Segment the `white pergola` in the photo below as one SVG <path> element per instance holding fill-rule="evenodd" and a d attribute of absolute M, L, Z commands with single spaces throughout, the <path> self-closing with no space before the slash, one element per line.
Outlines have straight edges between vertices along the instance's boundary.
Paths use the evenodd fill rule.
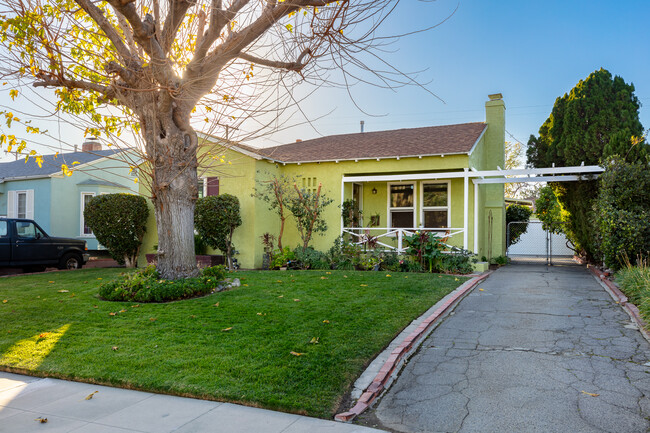
<path fill-rule="evenodd" d="M 533 168 L 504 170 L 504 169 L 478 171 L 478 170 L 466 168 L 462 171 L 403 174 L 343 176 L 341 183 L 341 204 L 345 199 L 345 183 L 382 182 L 399 182 L 464 178 L 464 207 L 463 248 L 468 250 L 469 200 L 469 182 L 471 178 L 474 185 L 474 222 L 478 221 L 478 185 L 485 184 L 524 183 L 537 182 L 561 182 L 585 180 L 597 178 L 599 174 L 605 171 L 601 166 L 586 166 L 584 164 L 579 166 L 565 167 Z M 478 251 L 478 224 L 474 223 L 474 251 Z M 343 218 L 341 218 L 341 235 L 346 228 L 343 225 Z"/>

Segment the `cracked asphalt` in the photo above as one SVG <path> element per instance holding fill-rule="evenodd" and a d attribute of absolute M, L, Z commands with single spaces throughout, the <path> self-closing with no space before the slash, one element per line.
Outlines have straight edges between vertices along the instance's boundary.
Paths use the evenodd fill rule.
<path fill-rule="evenodd" d="M 538 265 L 511 265 L 497 270 L 458 305 L 454 312 L 437 327 L 407 364 L 401 374 L 371 413 L 362 418 L 361 422 L 372 420 L 381 427 L 400 432 L 626 432 L 648 432 L 650 427 L 650 346 L 627 316 L 583 266 L 549 267 Z"/>

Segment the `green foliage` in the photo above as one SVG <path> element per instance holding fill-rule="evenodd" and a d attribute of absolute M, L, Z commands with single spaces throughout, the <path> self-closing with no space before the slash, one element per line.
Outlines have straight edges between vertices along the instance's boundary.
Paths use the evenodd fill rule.
<path fill-rule="evenodd" d="M 288 247 L 284 247 L 282 250 L 276 249 L 272 254 L 270 266 L 271 269 L 278 269 L 284 267 L 288 267 L 289 264 L 296 261 L 296 257 L 294 252 Z"/>
<path fill-rule="evenodd" d="M 293 250 L 297 267 L 304 270 L 308 269 L 321 270 L 331 269 L 330 262 L 326 254 L 318 251 L 311 247 L 306 248 L 298 247 Z"/>
<path fill-rule="evenodd" d="M 622 292 L 628 297 L 631 302 L 639 307 L 647 323 L 650 318 L 650 256 L 644 256 L 640 254 L 631 261 L 625 255 L 622 261 L 624 265 L 616 274 L 616 282 L 619 286 Z"/>
<path fill-rule="evenodd" d="M 146 224 L 149 212 L 146 201 L 143 197 L 130 194 L 119 193 L 121 194 L 106 194 L 97 196 L 91 199 L 84 209 L 84 220 L 91 229 L 99 242 L 107 248 L 113 258 L 120 264 L 125 264 L 129 267 L 136 267 L 137 259 L 142 240 L 146 231 Z"/>
<path fill-rule="evenodd" d="M 232 258 L 234 250 L 234 246 L 232 242 L 233 231 L 242 224 L 240 212 L 240 206 L 238 198 L 229 194 L 223 194 L 218 196 L 211 196 L 200 198 L 196 201 L 195 216 L 195 227 L 198 233 L 209 246 L 220 250 L 226 254 L 228 264 L 231 270 L 233 266 Z"/>
<path fill-rule="evenodd" d="M 443 254 L 442 260 L 440 264 L 440 271 L 444 273 L 459 274 L 468 274 L 473 272 L 472 259 L 471 255 L 464 252 L 452 252 L 448 254 Z"/>
<path fill-rule="evenodd" d="M 200 235 L 196 234 L 195 233 L 194 238 L 195 255 L 205 255 L 207 252 L 207 248 L 208 246 L 204 240 Z"/>
<path fill-rule="evenodd" d="M 650 252 L 650 161 L 643 162 L 629 163 L 617 156 L 608 160 L 606 164 L 606 170 L 599 179 L 601 187 L 596 202 L 595 222 L 599 232 L 599 249 L 607 266 L 616 269 L 622 266 L 622 256 L 635 258 L 640 253 Z"/>
<path fill-rule="evenodd" d="M 151 302 L 165 302 L 196 297 L 211 293 L 225 277 L 226 273 L 224 266 L 207 267 L 203 269 L 201 277 L 176 280 L 166 280 L 160 279 L 160 275 L 154 266 L 150 265 L 144 269 L 135 272 L 122 274 L 117 278 L 111 281 L 103 283 L 99 288 L 99 295 L 104 299 L 111 301 L 129 301 L 146 303 Z"/>
<path fill-rule="evenodd" d="M 563 232 L 562 228 L 563 226 L 562 222 L 565 216 L 561 206 L 551 187 L 547 185 L 539 190 L 539 198 L 535 201 L 536 213 L 537 216 L 542 223 L 542 226 L 544 230 L 559 234 Z"/>
<path fill-rule="evenodd" d="M 611 155 L 619 155 L 629 162 L 641 160 L 648 152 L 648 146 L 641 138 L 644 129 L 639 120 L 638 112 L 640 105 L 638 99 L 634 94 L 634 85 L 626 84 L 621 77 L 614 77 L 606 70 L 600 69 L 579 82 L 569 93 L 556 99 L 553 109 L 549 117 L 540 128 L 538 137 L 531 136 L 528 145 L 528 164 L 534 167 L 550 167 L 554 162 L 556 166 L 577 166 L 583 162 L 588 165 L 598 164 Z M 595 181 L 552 183 L 551 185 L 559 202 L 566 211 L 569 227 L 565 231 L 568 238 L 587 258 L 593 258 L 597 247 L 594 241 L 597 237 L 592 214 L 594 202 L 597 194 L 597 185 Z"/>
<path fill-rule="evenodd" d="M 359 227 L 361 223 L 362 212 L 359 208 L 359 204 L 356 200 L 352 199 L 346 199 L 343 203 L 341 207 L 342 211 L 343 225 L 345 227 Z"/>
<path fill-rule="evenodd" d="M 321 216 L 324 210 L 333 200 L 329 198 L 323 193 L 321 193 L 321 184 L 316 191 L 312 191 L 304 189 L 299 190 L 294 183 L 294 188 L 296 192 L 291 198 L 289 204 L 290 210 L 295 220 L 297 228 L 303 242 L 303 248 L 306 249 L 314 233 L 324 234 L 327 229 L 327 225 L 326 220 Z"/>
<path fill-rule="evenodd" d="M 527 223 L 532 215 L 532 211 L 529 207 L 515 204 L 512 204 L 506 207 L 506 222 L 509 232 L 508 246 L 516 244 L 520 238 L 527 230 L 529 224 L 516 224 L 508 225 L 512 222 L 520 222 Z"/>
<path fill-rule="evenodd" d="M 277 238 L 279 250 L 283 250 L 282 239 L 287 215 L 294 192 L 293 188 L 294 180 L 285 175 L 277 176 L 266 173 L 264 180 L 256 180 L 256 184 L 255 191 L 252 196 L 263 201 L 268 204 L 268 209 L 277 214 L 280 219 L 280 230 Z"/>
<path fill-rule="evenodd" d="M 442 257 L 445 246 L 436 236 L 429 232 L 424 231 L 414 233 L 413 235 L 404 237 L 404 242 L 407 247 L 406 253 L 417 259 L 422 267 L 430 272 L 439 271 L 441 268 Z"/>
<path fill-rule="evenodd" d="M 490 260 L 490 264 L 495 264 L 500 266 L 504 266 L 508 264 L 509 260 L 508 257 L 504 256 L 496 256 L 498 257 L 494 257 Z"/>

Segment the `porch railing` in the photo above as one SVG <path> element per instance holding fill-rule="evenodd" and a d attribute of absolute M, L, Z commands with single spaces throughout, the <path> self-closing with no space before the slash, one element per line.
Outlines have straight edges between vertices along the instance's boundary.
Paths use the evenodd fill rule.
<path fill-rule="evenodd" d="M 359 245 L 364 245 L 371 241 L 377 245 L 384 247 L 385 250 L 401 253 L 406 251 L 404 244 L 404 236 L 411 236 L 417 232 L 427 231 L 434 233 L 437 237 L 441 239 L 444 245 L 451 249 L 458 249 L 458 247 L 450 245 L 447 243 L 450 238 L 459 234 L 463 234 L 465 230 L 462 228 L 389 228 L 367 227 L 347 227 L 342 229 L 342 233 L 351 235 L 353 239 L 353 243 Z M 385 243 L 390 239 L 397 239 L 397 246 Z"/>

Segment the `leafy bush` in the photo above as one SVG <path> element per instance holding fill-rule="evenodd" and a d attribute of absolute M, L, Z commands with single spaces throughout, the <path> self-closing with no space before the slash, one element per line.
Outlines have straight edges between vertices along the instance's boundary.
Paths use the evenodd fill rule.
<path fill-rule="evenodd" d="M 605 264 L 614 269 L 620 268 L 623 255 L 632 258 L 632 264 L 639 253 L 650 251 L 650 188 L 650 162 L 646 161 L 633 163 L 629 163 L 621 158 L 613 157 L 606 162 L 606 170 L 600 178 L 600 189 L 596 203 L 595 221 L 600 233 L 598 239 L 598 250 L 602 253 Z"/>
<path fill-rule="evenodd" d="M 146 224 L 149 214 L 149 210 L 146 201 L 143 197 L 130 194 L 120 193 L 118 194 L 106 194 L 97 196 L 91 199 L 84 209 L 84 220 L 99 242 L 106 247 L 113 258 L 120 264 L 124 264 L 128 267 L 136 267 L 138 254 L 146 228 Z"/>
<path fill-rule="evenodd" d="M 276 249 L 272 254 L 270 266 L 271 269 L 278 269 L 284 267 L 289 267 L 289 265 L 296 262 L 296 257 L 294 252 L 288 247 L 284 247 L 282 250 Z"/>
<path fill-rule="evenodd" d="M 311 269 L 322 270 L 331 268 L 330 262 L 326 254 L 318 251 L 311 247 L 304 249 L 302 247 L 298 247 L 293 250 L 297 265 L 302 269 Z"/>
<path fill-rule="evenodd" d="M 233 262 L 232 257 L 235 250 L 232 240 L 233 233 L 236 228 L 242 224 L 240 209 L 239 199 L 233 195 L 227 194 L 223 194 L 218 196 L 211 196 L 200 198 L 196 201 L 195 218 L 195 227 L 198 233 L 208 245 L 221 251 L 226 254 L 228 266 L 232 271 L 233 267 Z"/>
<path fill-rule="evenodd" d="M 422 268 L 426 269 L 430 272 L 439 271 L 445 245 L 441 240 L 431 233 L 423 231 L 424 232 L 417 232 L 410 236 L 404 236 L 404 242 L 408 248 L 406 252 L 419 262 Z"/>
<path fill-rule="evenodd" d="M 634 266 L 626 256 L 623 259 L 624 267 L 616 273 L 616 282 L 619 286 L 621 290 L 629 299 L 633 303 L 639 307 L 643 317 L 646 321 L 650 320 L 650 256 L 638 255 L 633 261 L 637 263 Z"/>
<path fill-rule="evenodd" d="M 440 265 L 440 270 L 445 273 L 462 274 L 473 273 L 472 256 L 464 252 L 453 252 L 448 254 L 443 255 Z"/>
<path fill-rule="evenodd" d="M 510 222 L 523 222 L 527 223 L 532 215 L 532 211 L 529 207 L 515 204 L 512 204 L 506 207 L 506 223 L 509 230 L 509 246 L 516 244 L 520 238 L 527 230 L 529 224 L 515 224 L 509 225 Z"/>
<path fill-rule="evenodd" d="M 111 301 L 154 302 L 165 302 L 196 297 L 211 293 L 225 277 L 226 273 L 224 266 L 208 267 L 204 268 L 200 277 L 177 280 L 166 280 L 160 279 L 160 275 L 154 266 L 150 265 L 144 269 L 131 273 L 124 273 L 114 280 L 102 284 L 99 288 L 99 294 L 103 299 Z"/>

